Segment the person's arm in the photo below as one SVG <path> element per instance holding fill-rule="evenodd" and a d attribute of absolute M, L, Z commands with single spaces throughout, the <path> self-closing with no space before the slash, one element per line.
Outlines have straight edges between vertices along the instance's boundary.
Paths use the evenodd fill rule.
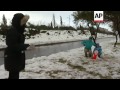
<path fill-rule="evenodd" d="M 18 40 L 17 35 L 16 33 L 11 33 L 13 34 L 9 34 L 6 38 L 6 42 L 9 48 L 13 50 L 14 51 L 22 51 L 27 49 L 27 47 L 31 46 L 28 44 L 18 44 L 17 41 Z"/>
<path fill-rule="evenodd" d="M 86 41 L 82 41 L 82 44 L 85 46 Z"/>
<path fill-rule="evenodd" d="M 96 46 L 96 43 L 93 42 L 93 46 Z"/>

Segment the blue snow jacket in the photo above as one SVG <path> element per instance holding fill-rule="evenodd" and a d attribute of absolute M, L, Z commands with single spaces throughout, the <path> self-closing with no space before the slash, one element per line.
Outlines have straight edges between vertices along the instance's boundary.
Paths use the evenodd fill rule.
<path fill-rule="evenodd" d="M 99 57 L 102 53 L 102 49 L 100 45 L 98 44 L 96 44 L 96 46 L 94 50 L 94 51 L 97 50 L 98 52 Z"/>

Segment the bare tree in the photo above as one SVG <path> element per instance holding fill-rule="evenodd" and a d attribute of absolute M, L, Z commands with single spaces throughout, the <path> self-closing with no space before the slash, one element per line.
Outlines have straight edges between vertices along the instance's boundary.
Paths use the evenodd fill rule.
<path fill-rule="evenodd" d="M 56 23 L 55 19 L 55 15 L 53 13 L 53 28 L 57 27 L 56 26 L 56 24 L 55 21 Z"/>
<path fill-rule="evenodd" d="M 62 17 L 60 15 L 60 24 L 62 27 L 63 24 Z"/>

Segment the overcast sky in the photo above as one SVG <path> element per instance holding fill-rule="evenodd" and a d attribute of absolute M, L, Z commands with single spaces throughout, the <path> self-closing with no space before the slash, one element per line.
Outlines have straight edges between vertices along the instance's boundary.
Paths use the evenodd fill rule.
<path fill-rule="evenodd" d="M 71 14 L 75 11 L 0 11 L 0 22 L 1 22 L 3 14 L 5 14 L 6 19 L 7 17 L 8 23 L 6 24 L 10 24 L 9 23 L 12 19 L 14 14 L 16 13 L 20 13 L 27 14 L 30 16 L 29 22 L 36 24 L 47 24 L 51 22 L 53 18 L 53 14 L 55 14 L 56 23 L 59 25 L 60 25 L 60 16 L 62 16 L 63 24 L 65 25 L 69 25 L 70 23 L 71 26 L 75 26 L 74 22 L 73 24 L 73 18 Z M 110 30 L 110 28 L 106 25 L 103 26 L 102 24 L 103 29 L 104 28 L 106 28 Z M 70 20 L 69 18 L 70 16 Z"/>
<path fill-rule="evenodd" d="M 65 25 L 69 25 L 69 19 L 70 21 L 70 25 L 74 26 L 72 25 L 74 25 L 73 21 L 73 17 L 70 15 L 74 12 L 72 11 L 0 11 L 0 22 L 2 19 L 3 14 L 5 14 L 6 19 L 7 17 L 8 23 L 9 23 L 15 13 L 21 13 L 30 15 L 30 17 L 29 21 L 36 24 L 40 23 L 45 24 L 47 24 L 51 22 L 53 17 L 53 14 L 55 14 L 56 23 L 59 25 L 60 23 L 60 16 L 62 16 L 63 22 Z M 69 18 L 70 16 L 70 20 Z"/>

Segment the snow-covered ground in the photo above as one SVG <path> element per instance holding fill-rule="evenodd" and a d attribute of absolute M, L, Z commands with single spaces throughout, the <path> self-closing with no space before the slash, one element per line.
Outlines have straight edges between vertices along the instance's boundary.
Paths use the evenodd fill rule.
<path fill-rule="evenodd" d="M 31 37 L 31 39 L 27 39 L 26 42 L 27 43 L 42 44 L 50 43 L 63 42 L 72 41 L 79 40 L 88 39 L 90 35 L 88 32 L 87 35 L 80 34 L 79 36 L 80 31 L 75 32 L 77 31 L 70 31 L 70 33 L 68 33 L 68 30 L 58 31 L 59 30 L 54 31 L 56 30 L 50 30 L 52 31 L 47 31 L 47 32 L 42 34 L 38 34 L 34 36 Z M 101 38 L 107 37 L 111 37 L 111 35 L 108 35 L 98 34 L 98 37 Z M 49 35 L 46 34 L 49 33 Z"/>
<path fill-rule="evenodd" d="M 53 54 L 49 56 L 43 56 L 29 60 L 26 61 L 26 66 L 25 70 L 20 73 L 20 79 L 120 79 L 120 59 L 119 61 L 120 55 L 120 46 L 118 46 L 115 48 L 113 48 L 113 42 L 115 42 L 115 39 L 104 42 L 101 42 L 100 45 L 102 46 L 104 54 L 103 52 L 103 55 L 104 59 L 97 59 L 97 61 L 93 61 L 93 60 L 89 58 L 85 58 L 84 55 L 83 51 L 84 47 L 80 48 L 73 49 L 68 51 L 69 52 L 62 52 L 55 54 Z M 0 78 L 3 79 L 8 77 L 8 72 L 4 70 L 4 65 L 0 66 Z"/>
<path fill-rule="evenodd" d="M 90 33 L 85 33 L 88 35 L 80 34 L 80 33 L 79 29 L 78 31 L 71 31 L 69 30 L 70 33 L 68 33 L 68 30 L 50 30 L 46 32 L 47 33 L 41 33 L 34 36 L 31 36 L 29 40 L 27 36 L 26 39 L 25 43 L 27 43 L 31 44 L 31 43 L 35 45 L 40 44 L 45 44 L 52 43 L 61 42 L 74 41 L 79 40 L 88 39 L 90 35 Z M 5 40 L 1 34 L 0 37 L 0 48 L 2 48 L 6 47 L 5 42 Z M 110 35 L 98 34 L 98 38 L 112 37 L 112 35 Z M 28 34 L 28 30 L 27 29 L 26 34 Z M 42 32 L 42 30 L 40 31 Z M 48 34 L 49 32 L 49 36 Z"/>
<path fill-rule="evenodd" d="M 5 42 L 5 38 L 3 38 L 3 35 L 0 35 L 0 48 L 2 48 L 6 47 Z"/>

